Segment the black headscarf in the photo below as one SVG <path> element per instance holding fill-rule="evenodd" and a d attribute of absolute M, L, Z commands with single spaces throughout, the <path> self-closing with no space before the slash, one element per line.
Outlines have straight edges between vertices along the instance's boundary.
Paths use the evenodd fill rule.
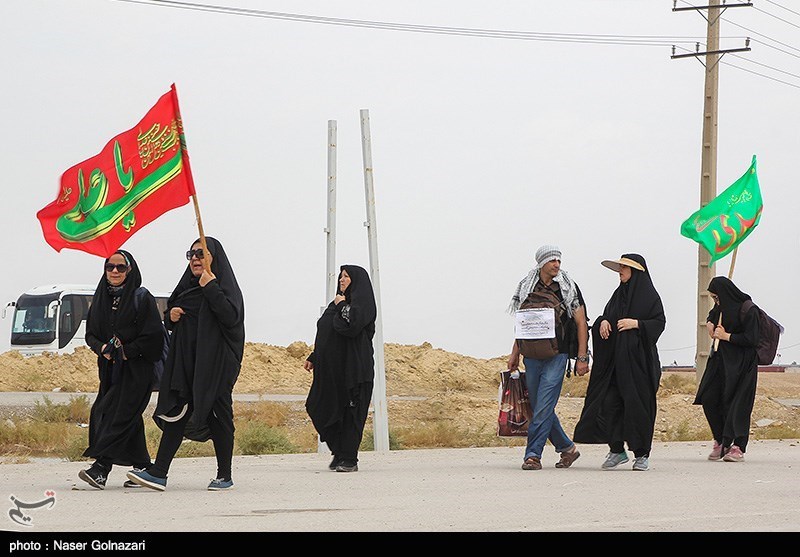
<path fill-rule="evenodd" d="M 98 338 L 106 342 L 115 335 L 123 342 L 135 337 L 132 327 L 135 317 L 135 311 L 132 303 L 135 291 L 142 283 L 142 278 L 138 265 L 133 257 L 128 251 L 118 250 L 114 254 L 122 254 L 129 266 L 129 270 L 121 287 L 115 288 L 111 286 L 104 271 L 95 291 L 87 320 L 87 328 Z M 104 261 L 104 265 L 109 262 L 110 257 Z M 116 310 L 112 311 L 112 306 L 116 306 Z"/>
<path fill-rule="evenodd" d="M 198 429 L 207 434 L 206 422 L 215 401 L 221 394 L 232 390 L 239 373 L 243 356 L 245 339 L 244 320 L 244 299 L 233 270 L 221 243 L 214 238 L 206 236 L 206 245 L 212 256 L 211 271 L 217 278 L 203 287 L 199 287 L 199 278 L 194 276 L 189 263 L 168 301 L 165 322 L 173 330 L 169 356 L 164 369 L 156 415 L 168 414 L 187 402 L 192 402 L 193 412 L 187 430 Z M 184 316 L 176 325 L 169 320 L 169 310 L 177 306 L 189 311 L 192 315 Z M 191 355 L 185 352 L 193 349 Z"/>
<path fill-rule="evenodd" d="M 722 313 L 722 324 L 727 332 L 740 332 L 743 330 L 740 317 L 742 303 L 747 300 L 751 300 L 751 296 L 743 292 L 729 279 L 723 276 L 717 276 L 711 280 L 707 289 L 711 293 L 716 294 L 719 299 L 719 304 L 714 306 L 710 311 L 707 320 L 715 324 L 719 323 L 719 318 L 720 310 Z"/>
<path fill-rule="evenodd" d="M 602 316 L 609 321 L 614 329 L 618 320 L 623 318 L 644 319 L 652 317 L 654 306 L 661 304 L 660 297 L 654 286 L 644 257 L 638 254 L 625 254 L 621 257 L 640 263 L 645 270 L 641 271 L 631 267 L 631 277 L 627 282 L 619 284 L 606 305 Z M 655 338 L 651 339 L 654 343 L 663 331 L 663 326 L 660 331 L 653 331 Z"/>

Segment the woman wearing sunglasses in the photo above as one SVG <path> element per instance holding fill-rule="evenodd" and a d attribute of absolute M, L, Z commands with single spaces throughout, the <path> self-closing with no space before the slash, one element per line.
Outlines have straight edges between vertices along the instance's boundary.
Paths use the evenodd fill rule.
<path fill-rule="evenodd" d="M 170 350 L 163 373 L 154 419 L 163 432 L 155 461 L 147 470 L 132 470 L 127 477 L 135 483 L 160 491 L 165 490 L 170 465 L 184 437 L 197 441 L 212 440 L 217 462 L 217 474 L 207 487 L 211 492 L 232 489 L 232 460 L 234 444 L 234 429 L 232 392 L 240 370 L 244 348 L 244 306 L 243 297 L 232 268 L 221 243 L 214 238 L 206 237 L 207 252 L 198 239 L 186 254 L 189 263 L 168 301 L 164 324 L 171 330 Z"/>
<path fill-rule="evenodd" d="M 135 260 L 128 251 L 119 250 L 105 260 L 103 277 L 99 281 L 88 313 L 85 339 L 90 348 L 98 355 L 99 389 L 90 412 L 89 427 L 89 446 L 84 453 L 85 457 L 95 458 L 95 462 L 87 469 L 79 471 L 79 477 L 96 489 L 104 489 L 113 464 L 144 468 L 152 462 L 146 445 L 143 414 L 149 402 L 152 388 L 154 362 L 160 358 L 163 345 L 161 319 L 154 296 L 144 289 L 138 294 L 138 303 L 134 299 L 142 283 L 141 273 Z M 135 487 L 126 481 L 126 487 Z"/>

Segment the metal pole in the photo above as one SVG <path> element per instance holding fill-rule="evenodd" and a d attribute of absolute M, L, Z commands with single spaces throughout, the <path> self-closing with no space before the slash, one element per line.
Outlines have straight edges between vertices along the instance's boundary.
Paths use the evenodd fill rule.
<path fill-rule="evenodd" d="M 701 209 L 716 197 L 716 184 L 718 121 L 719 54 L 713 53 L 719 49 L 720 6 L 717 1 L 709 2 L 708 15 L 706 55 L 705 72 L 705 85 L 701 173 Z M 715 263 L 710 263 L 710 255 L 703 246 L 698 245 L 697 325 L 696 378 L 698 383 L 702 378 L 709 355 L 710 343 L 705 323 L 708 312 L 712 305 L 707 289 L 709 282 L 716 274 Z"/>
<path fill-rule="evenodd" d="M 369 125 L 369 111 L 363 108 L 360 112 L 362 139 L 362 152 L 364 171 L 365 193 L 367 220 L 364 224 L 367 228 L 371 279 L 373 286 L 377 308 L 376 329 L 374 341 L 375 371 L 374 386 L 372 398 L 373 407 L 374 447 L 375 451 L 384 452 L 389 451 L 388 417 L 386 397 L 384 347 L 382 329 L 382 311 L 380 299 L 380 282 L 377 243 L 377 231 L 370 132 Z"/>
<path fill-rule="evenodd" d="M 319 309 L 321 315 L 337 293 L 337 282 L 338 274 L 336 266 L 336 176 L 337 160 L 336 156 L 337 136 L 337 124 L 335 120 L 328 120 L 328 144 L 327 155 L 328 159 L 327 194 L 327 225 L 324 231 L 326 235 L 326 304 Z M 320 441 L 318 436 L 318 453 L 331 453 L 326 443 Z"/>
<path fill-rule="evenodd" d="M 338 273 L 336 265 L 336 179 L 337 155 L 336 151 L 337 145 L 337 122 L 333 120 L 328 120 L 328 183 L 327 204 L 327 226 L 325 230 L 327 237 L 327 278 L 326 303 L 332 301 L 337 291 L 337 283 Z"/>

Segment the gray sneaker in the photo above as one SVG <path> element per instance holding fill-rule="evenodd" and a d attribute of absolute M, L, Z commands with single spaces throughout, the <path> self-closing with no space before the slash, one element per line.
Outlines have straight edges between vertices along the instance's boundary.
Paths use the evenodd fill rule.
<path fill-rule="evenodd" d="M 632 470 L 637 471 L 645 471 L 649 470 L 649 461 L 647 456 L 643 456 L 641 457 L 636 457 L 633 465 Z"/>
<path fill-rule="evenodd" d="M 627 463 L 629 460 L 627 453 L 624 451 L 621 453 L 617 453 L 609 452 L 604 463 L 602 464 L 601 469 L 605 470 L 609 470 L 614 469 L 618 466 L 622 464 Z"/>

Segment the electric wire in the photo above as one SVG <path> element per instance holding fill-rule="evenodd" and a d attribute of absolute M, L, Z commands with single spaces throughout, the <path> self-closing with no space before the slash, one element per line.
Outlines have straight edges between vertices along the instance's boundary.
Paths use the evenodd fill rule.
<path fill-rule="evenodd" d="M 677 46 L 683 44 L 698 44 L 697 38 L 636 35 L 620 35 L 557 33 L 549 33 L 456 27 L 409 24 L 307 15 L 188 2 L 173 0 L 115 0 L 119 2 L 225 14 L 322 24 L 420 33 L 548 42 L 637 46 Z M 722 62 L 729 66 L 791 87 L 800 88 L 798 85 L 727 62 Z M 781 42 L 731 21 L 724 19 L 729 23 L 782 46 L 800 52 L 800 48 Z M 743 60 L 792 77 L 800 77 L 795 74 L 762 63 L 739 57 Z M 800 57 L 762 42 L 758 42 L 792 56 Z M 768 14 L 789 24 L 793 24 L 772 14 Z M 683 4 L 691 5 L 685 0 L 681 0 Z"/>

